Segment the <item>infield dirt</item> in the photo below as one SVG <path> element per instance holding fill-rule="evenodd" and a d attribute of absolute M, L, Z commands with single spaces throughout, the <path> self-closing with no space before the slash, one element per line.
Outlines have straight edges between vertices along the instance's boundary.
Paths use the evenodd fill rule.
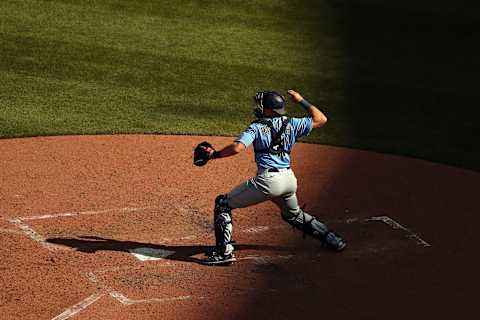
<path fill-rule="evenodd" d="M 192 150 L 197 143 L 207 140 L 219 147 L 230 142 L 232 138 L 212 137 L 134 135 L 80 136 L 0 140 L 1 183 L 0 188 L 0 269 L 0 311 L 2 319 L 203 319 L 290 319 L 334 316 L 341 319 L 441 319 L 475 314 L 476 289 L 479 254 L 475 244 L 479 242 L 477 204 L 480 175 L 474 172 L 407 158 L 319 145 L 297 144 L 293 154 L 293 167 L 299 182 L 298 195 L 309 211 L 341 233 L 348 242 L 348 248 L 340 254 L 329 253 L 313 240 L 292 229 L 282 221 L 277 209 L 269 203 L 234 211 L 234 235 L 239 261 L 229 267 L 205 267 L 197 262 L 213 243 L 212 204 L 216 195 L 226 192 L 255 173 L 252 150 L 237 157 L 213 161 L 201 169 L 192 165 Z M 383 223 L 366 219 L 380 216 L 389 217 L 406 229 L 395 229 Z M 144 253 L 140 257 L 153 260 L 142 261 L 131 253 Z M 418 239 L 431 246 L 419 245 Z"/>

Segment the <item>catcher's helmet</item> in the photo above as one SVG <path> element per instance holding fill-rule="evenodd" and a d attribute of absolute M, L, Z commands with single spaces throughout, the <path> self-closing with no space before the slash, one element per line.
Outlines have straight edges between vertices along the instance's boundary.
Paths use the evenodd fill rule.
<path fill-rule="evenodd" d="M 271 109 L 278 114 L 282 115 L 286 114 L 285 105 L 285 98 L 277 92 L 269 91 L 265 91 L 261 92 L 257 92 L 254 97 L 254 99 L 257 104 L 254 110 L 255 115 L 258 117 L 263 117 L 263 109 L 266 108 Z"/>

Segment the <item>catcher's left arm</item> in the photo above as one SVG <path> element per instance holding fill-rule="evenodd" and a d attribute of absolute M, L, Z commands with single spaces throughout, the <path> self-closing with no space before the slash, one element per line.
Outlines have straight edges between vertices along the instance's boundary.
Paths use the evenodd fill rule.
<path fill-rule="evenodd" d="M 209 160 L 219 158 L 223 158 L 235 155 L 246 149 L 245 145 L 239 142 L 235 142 L 225 147 L 219 151 L 216 151 L 212 145 L 206 141 L 204 141 L 196 146 L 194 153 L 194 164 L 197 166 L 202 166 L 206 164 Z"/>

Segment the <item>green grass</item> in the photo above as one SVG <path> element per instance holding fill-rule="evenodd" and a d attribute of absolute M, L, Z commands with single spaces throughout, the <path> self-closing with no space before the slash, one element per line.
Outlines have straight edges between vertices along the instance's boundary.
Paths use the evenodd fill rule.
<path fill-rule="evenodd" d="M 0 138 L 46 135 L 122 133 L 200 134 L 205 135 L 237 135 L 252 119 L 252 96 L 257 90 L 298 88 L 311 101 L 321 106 L 331 121 L 324 129 L 315 131 L 306 141 L 360 148 L 407 155 L 479 170 L 480 158 L 474 132 L 478 127 L 475 119 L 478 96 L 476 81 L 480 68 L 477 60 L 479 51 L 474 40 L 479 38 L 478 24 L 471 12 L 417 5 L 387 6 L 377 1 L 315 1 L 192 1 L 62 0 L 54 1 L 0 1 Z M 291 115 L 302 115 L 300 108 L 289 104 Z"/>

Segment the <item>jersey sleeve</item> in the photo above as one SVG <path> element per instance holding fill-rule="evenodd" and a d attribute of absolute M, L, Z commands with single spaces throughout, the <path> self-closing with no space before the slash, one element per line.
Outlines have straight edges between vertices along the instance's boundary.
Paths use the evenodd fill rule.
<path fill-rule="evenodd" d="M 241 133 L 239 137 L 235 140 L 235 142 L 239 142 L 243 144 L 247 147 L 252 144 L 255 139 L 256 135 L 256 128 L 252 123 L 245 131 Z"/>
<path fill-rule="evenodd" d="M 291 122 L 293 126 L 296 138 L 298 138 L 309 135 L 313 128 L 313 122 L 312 117 L 304 117 L 302 118 L 293 118 L 292 117 Z"/>

